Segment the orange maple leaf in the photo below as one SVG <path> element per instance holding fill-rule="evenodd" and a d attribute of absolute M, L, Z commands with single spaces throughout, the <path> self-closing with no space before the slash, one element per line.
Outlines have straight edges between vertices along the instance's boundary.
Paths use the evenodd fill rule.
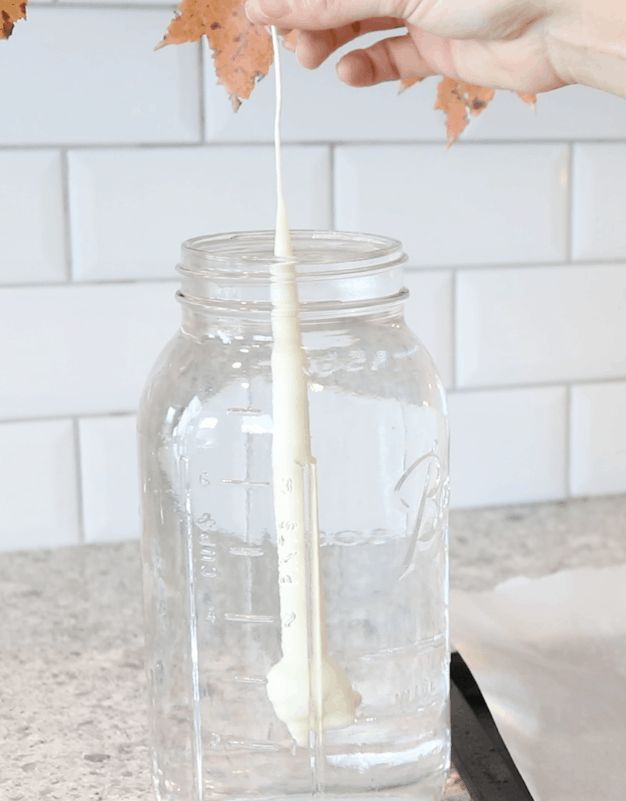
<path fill-rule="evenodd" d="M 537 95 L 533 93 L 525 92 L 517 92 L 518 96 L 526 103 L 532 107 L 535 108 L 537 104 Z"/>
<path fill-rule="evenodd" d="M 472 116 L 479 116 L 495 96 L 495 89 L 482 87 L 445 77 L 438 86 L 435 109 L 443 111 L 446 116 L 446 127 L 448 144 L 455 142 L 466 128 Z"/>
<path fill-rule="evenodd" d="M 199 40 L 203 35 L 207 37 L 212 51 L 218 81 L 226 88 L 235 109 L 239 107 L 241 100 L 249 98 L 258 79 L 267 74 L 273 59 L 271 36 L 263 26 L 255 25 L 248 20 L 244 11 L 245 0 L 181 0 L 175 17 L 170 24 L 164 38 L 157 47 Z"/>
<path fill-rule="evenodd" d="M 454 143 L 463 132 L 469 123 L 471 117 L 480 115 L 495 96 L 495 90 L 444 77 L 438 86 L 437 98 L 435 108 L 443 111 L 446 117 L 446 124 L 448 144 Z M 524 92 L 517 92 L 518 96 L 526 103 L 535 108 L 537 101 L 536 94 Z M 400 92 L 404 91 L 422 80 L 422 78 L 412 78 L 400 80 Z"/>
<path fill-rule="evenodd" d="M 400 80 L 400 92 L 402 92 L 416 84 L 421 82 L 425 79 L 421 77 L 414 77 L 412 78 L 407 78 Z"/>
<path fill-rule="evenodd" d="M 249 98 L 258 80 L 267 74 L 273 60 L 271 37 L 266 28 L 251 23 L 246 16 L 243 7 L 246 0 L 181 0 L 176 13 L 161 43 L 156 47 L 195 41 L 206 35 L 212 50 L 218 81 L 224 85 L 236 110 L 244 99 Z M 452 145 L 466 128 L 472 116 L 479 116 L 493 98 L 495 90 L 444 77 L 439 84 L 435 108 L 445 112 L 448 143 Z M 295 49 L 297 31 L 290 31 L 283 36 L 284 45 L 289 49 Z M 419 82 L 420 78 L 402 80 L 400 86 L 402 91 Z M 536 100 L 534 95 L 520 92 L 520 98 L 534 106 Z"/>
<path fill-rule="evenodd" d="M 0 0 L 0 16 L 2 24 L 0 30 L 0 39 L 8 39 L 12 34 L 15 22 L 26 17 L 26 4 L 25 0 Z"/>

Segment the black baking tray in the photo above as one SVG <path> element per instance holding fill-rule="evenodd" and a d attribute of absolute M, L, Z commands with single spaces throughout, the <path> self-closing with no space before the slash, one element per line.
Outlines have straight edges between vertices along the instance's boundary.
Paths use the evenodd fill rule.
<path fill-rule="evenodd" d="M 534 801 L 508 750 L 505 745 L 480 690 L 471 672 L 459 653 L 454 652 L 451 659 L 451 701 L 452 757 L 455 766 L 466 786 L 473 801 Z"/>

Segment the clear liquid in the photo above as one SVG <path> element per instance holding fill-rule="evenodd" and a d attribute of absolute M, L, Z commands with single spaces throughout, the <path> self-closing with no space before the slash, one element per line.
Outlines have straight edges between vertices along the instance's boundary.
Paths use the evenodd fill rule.
<path fill-rule="evenodd" d="M 212 346 L 182 341 L 176 360 L 169 356 L 164 365 L 195 365 L 188 375 L 178 369 L 162 386 L 151 389 L 141 419 L 147 660 L 149 666 L 154 787 L 159 801 L 196 801 L 309 797 L 321 789 L 326 798 L 399 797 L 439 801 L 449 759 L 446 530 L 447 488 L 447 431 L 437 382 L 411 339 L 397 343 L 397 330 L 354 324 L 351 336 L 331 331 L 308 333 L 311 424 L 318 474 L 322 579 L 329 655 L 344 671 L 361 700 L 352 726 L 326 731 L 317 747 L 298 748 L 267 697 L 267 674 L 282 657 L 278 565 L 272 479 L 272 414 L 269 340 L 261 343 L 235 339 Z M 174 403 L 172 386 L 181 393 Z"/>
<path fill-rule="evenodd" d="M 277 592 L 276 550 L 268 540 L 252 545 L 221 532 L 209 533 L 194 526 L 193 534 L 196 587 L 198 700 L 193 711 L 189 688 L 181 687 L 182 695 L 173 696 L 164 673 L 162 691 L 177 700 L 158 729 L 162 745 L 155 750 L 168 755 L 166 770 L 155 764 L 157 793 L 161 801 L 194 801 L 198 798 L 273 798 L 311 794 L 317 781 L 328 797 L 359 797 L 371 794 L 392 798 L 408 795 L 426 801 L 439 800 L 448 765 L 449 741 L 448 706 L 448 647 L 445 631 L 442 571 L 445 567 L 443 530 L 416 557 L 413 570 L 399 582 L 398 576 L 406 561 L 408 538 L 385 531 L 340 533 L 323 537 L 321 556 L 325 593 L 333 600 L 328 610 L 329 653 L 347 670 L 352 686 L 362 697 L 353 726 L 324 733 L 322 764 L 312 764 L 310 748 L 296 748 L 284 724 L 277 719 L 266 693 L 265 678 L 271 666 L 280 658 L 280 620 Z M 172 651 L 164 654 L 163 665 L 177 666 L 181 633 L 172 629 L 169 639 Z M 200 757 L 202 788 L 190 791 L 189 767 Z M 194 756 L 193 717 L 199 725 L 201 753 Z M 207 562 L 207 542 L 216 543 Z"/>

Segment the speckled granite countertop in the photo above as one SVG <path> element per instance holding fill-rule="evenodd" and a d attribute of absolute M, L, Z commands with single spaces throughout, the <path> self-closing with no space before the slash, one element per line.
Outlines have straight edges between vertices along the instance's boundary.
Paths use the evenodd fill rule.
<path fill-rule="evenodd" d="M 137 543 L 62 549 L 57 551 L 7 554 L 0 556 L 0 742 L 0 798 L 4 801 L 150 801 L 143 684 L 139 557 Z M 451 524 L 451 576 L 453 586 L 471 590 L 485 589 L 513 575 L 541 575 L 566 567 L 626 563 L 626 497 L 559 504 L 454 513 Z M 459 781 L 452 777 L 447 797 L 451 801 L 468 801 Z"/>

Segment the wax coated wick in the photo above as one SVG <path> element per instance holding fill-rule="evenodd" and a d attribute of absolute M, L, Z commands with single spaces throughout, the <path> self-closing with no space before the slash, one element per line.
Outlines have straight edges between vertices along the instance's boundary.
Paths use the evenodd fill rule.
<path fill-rule="evenodd" d="M 274 507 L 277 545 L 282 657 L 270 670 L 267 679 L 267 693 L 278 718 L 285 723 L 291 735 L 299 746 L 309 746 L 312 740 L 319 744 L 324 729 L 345 727 L 353 723 L 360 697 L 353 690 L 344 670 L 327 653 L 325 619 L 320 567 L 316 464 L 311 449 L 308 393 L 300 324 L 296 268 L 283 193 L 280 127 L 282 92 L 278 35 L 272 28 L 276 82 L 275 148 L 277 205 L 275 244 L 276 261 L 272 268 L 271 283 L 273 344 L 271 362 L 272 378 L 273 428 L 272 462 Z"/>

